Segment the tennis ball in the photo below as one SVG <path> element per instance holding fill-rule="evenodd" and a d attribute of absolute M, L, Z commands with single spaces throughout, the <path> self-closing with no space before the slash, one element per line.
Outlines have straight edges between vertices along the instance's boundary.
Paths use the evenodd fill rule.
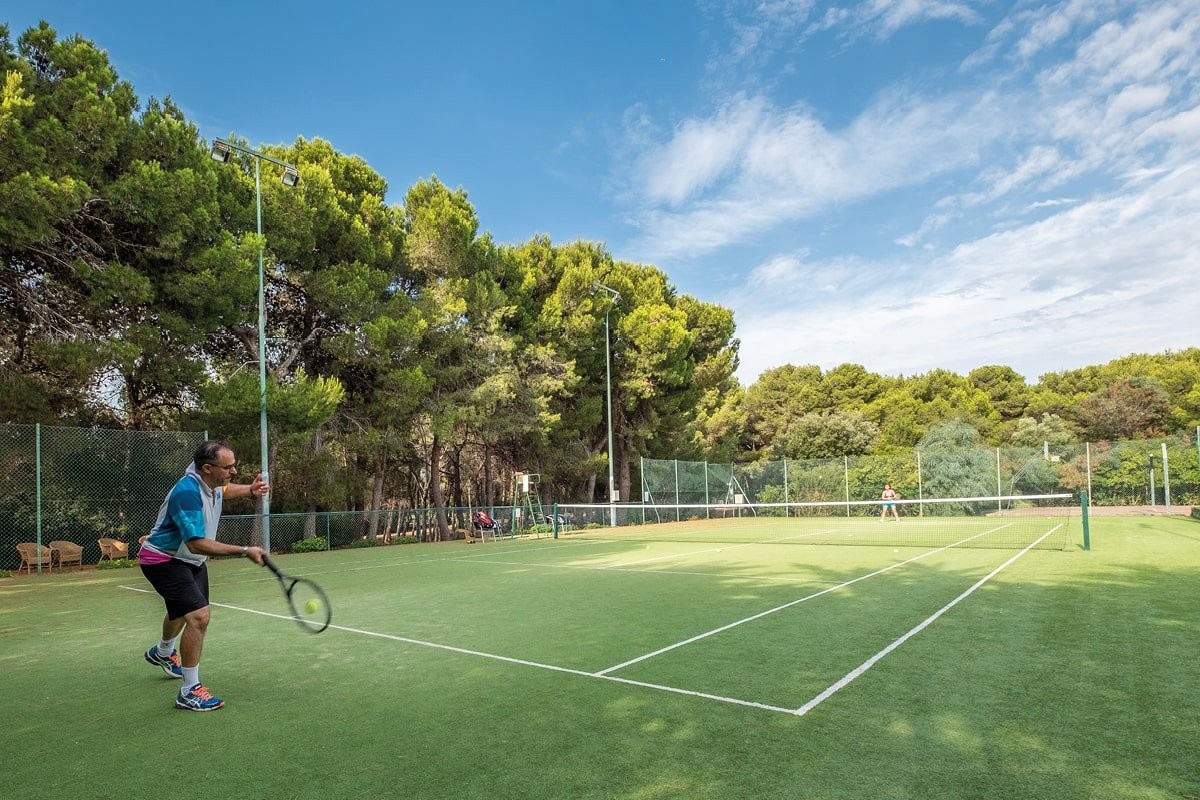
<path fill-rule="evenodd" d="M 307 613 L 315 613 L 320 609 L 320 604 L 318 600 L 314 599 L 310 599 L 305 605 L 305 609 Z"/>

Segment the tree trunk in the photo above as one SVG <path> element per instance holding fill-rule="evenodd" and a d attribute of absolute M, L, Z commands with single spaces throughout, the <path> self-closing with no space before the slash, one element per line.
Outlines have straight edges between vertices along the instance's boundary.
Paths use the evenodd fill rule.
<path fill-rule="evenodd" d="M 492 461 L 491 450 L 490 446 L 485 443 L 483 450 L 483 470 L 481 491 L 479 499 L 479 504 L 483 506 L 490 507 L 495 504 L 495 494 L 493 488 Z"/>
<path fill-rule="evenodd" d="M 313 487 L 311 485 L 305 488 L 307 496 L 305 506 L 307 514 L 304 525 L 303 537 L 307 540 L 316 537 L 316 514 L 317 510 L 314 495 Z M 312 442 L 312 450 L 314 455 L 319 454 L 323 446 L 322 428 L 318 427 L 313 433 Z"/>
<path fill-rule="evenodd" d="M 631 460 L 624 452 L 620 461 L 620 468 L 618 481 L 620 488 L 619 502 L 630 502 L 632 498 L 631 491 L 632 484 L 631 469 Z"/>
<path fill-rule="evenodd" d="M 438 541 L 449 538 L 449 531 L 446 516 L 445 503 L 441 477 L 441 466 L 443 446 L 439 435 L 435 433 L 432 438 L 430 453 L 430 468 L 429 485 L 432 504 L 436 512 L 436 527 L 433 540 Z"/>
<path fill-rule="evenodd" d="M 373 464 L 372 495 L 371 503 L 368 509 L 368 519 L 367 538 L 373 542 L 378 534 L 379 520 L 379 511 L 382 507 L 383 501 L 386 456 L 381 452 L 376 457 Z"/>

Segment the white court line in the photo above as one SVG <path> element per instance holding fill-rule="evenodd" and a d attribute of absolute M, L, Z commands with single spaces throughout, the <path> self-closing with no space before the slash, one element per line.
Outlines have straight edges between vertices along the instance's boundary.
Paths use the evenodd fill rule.
<path fill-rule="evenodd" d="M 927 627 L 961 601 L 973 593 L 1001 571 L 1028 552 L 1052 533 L 1063 526 L 1059 524 L 989 573 L 949 603 L 883 649 L 826 689 L 807 703 L 793 711 L 797 716 L 803 716 L 867 671 L 879 661 L 912 637 Z"/>
<path fill-rule="evenodd" d="M 778 706 L 740 699 L 607 675 L 480 651 L 400 636 L 344 626 L 330 624 L 328 628 L 365 636 L 384 639 L 518 665 L 630 685 L 737 705 L 794 715 L 794 710 Z M 209 605 L 282 620 L 293 621 L 292 616 L 220 603 L 213 602 Z M 117 588 L 146 593 L 154 593 L 149 589 L 122 585 Z"/>
<path fill-rule="evenodd" d="M 1007 527 L 1013 523 L 1007 523 L 1000 526 L 897 563 L 893 564 L 881 569 L 812 594 L 714 629 L 599 671 L 597 674 L 604 675 L 685 646 L 741 625 L 781 611 L 801 603 L 841 589 L 900 567 Z"/>
<path fill-rule="evenodd" d="M 1059 525 L 998 567 L 950 603 L 803 706 L 795 709 L 625 678 L 607 674 L 623 665 L 596 672 L 581 670 L 388 634 L 331 624 L 330 628 L 357 634 L 556 672 L 600 679 L 623 684 L 796 716 L 803 716 L 859 676 L 884 657 L 930 624 L 1060 527 Z M 1006 527 L 1004 525 L 863 576 L 823 591 L 688 640 L 690 642 L 766 615 L 890 570 Z M 291 616 L 220 603 L 210 603 L 215 606 L 282 620 L 293 621 Z M 120 585 L 121 589 L 150 594 L 155 593 L 148 588 Z M 632 664 L 686 643 L 685 642 L 625 663 Z"/>

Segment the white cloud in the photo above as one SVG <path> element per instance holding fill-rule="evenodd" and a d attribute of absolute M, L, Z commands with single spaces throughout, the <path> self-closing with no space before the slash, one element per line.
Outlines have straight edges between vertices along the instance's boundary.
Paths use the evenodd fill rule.
<path fill-rule="evenodd" d="M 802 261 L 806 254 L 801 252 L 796 254 L 782 254 L 774 257 L 752 270 L 747 282 L 752 285 L 763 285 L 772 286 L 783 285 L 799 278 L 803 265 Z"/>
<path fill-rule="evenodd" d="M 1159 140 L 1193 141 L 1200 137 L 1200 107 L 1185 110 L 1161 120 L 1151 125 L 1142 133 L 1140 138 L 1147 142 Z"/>
<path fill-rule="evenodd" d="M 991 0 L 863 0 L 845 5 L 825 8 L 815 0 L 762 0 L 750 3 L 730 2 L 723 6 L 723 19 L 731 34 L 728 46 L 709 59 L 708 70 L 715 75 L 724 76 L 731 71 L 762 66 L 781 50 L 797 47 L 813 36 L 831 30 L 844 42 L 867 38 L 883 41 L 905 28 L 933 20 L 953 20 L 970 25 L 979 24 L 983 19 L 974 6 L 987 6 Z"/>
<path fill-rule="evenodd" d="M 922 183 L 941 173 L 968 165 L 977 160 L 977 147 L 998 133 L 987 115 L 973 116 L 954 100 L 930 101 L 897 95 L 884 97 L 841 131 L 828 130 L 807 108 L 778 109 L 759 98 L 747 99 L 707 121 L 697 120 L 687 125 L 687 132 L 640 159 L 647 172 L 634 181 L 644 187 L 643 237 L 631 246 L 636 256 L 649 260 L 704 253 L 747 238 L 790 220 L 802 219 L 832 204 L 857 200 L 899 187 Z M 712 185 L 710 194 L 695 196 L 696 188 Z M 717 173 L 727 178 L 717 186 L 712 183 Z M 690 204 L 678 203 L 682 197 L 694 198 Z M 654 208 L 668 199 L 667 208 Z"/>
<path fill-rule="evenodd" d="M 668 145 L 645 155 L 644 195 L 649 201 L 676 205 L 711 184 L 729 170 L 750 138 L 751 132 L 758 126 L 763 110 L 762 99 L 738 99 L 720 109 L 713 120 L 688 120 L 680 125 Z"/>
<path fill-rule="evenodd" d="M 735 309 L 745 382 L 782 363 L 816 363 L 826 368 L 851 360 L 885 373 L 925 372 L 936 365 L 964 371 L 989 363 L 1008 363 L 1029 377 L 1129 354 L 1200 344 L 1200 315 L 1194 311 L 1195 256 L 1200 243 L 1200 6 L 1191 1 L 1071 0 L 1015 10 L 987 34 L 983 47 L 965 61 L 952 90 L 930 89 L 918 80 L 884 83 L 863 107 L 835 114 L 802 102 L 777 100 L 763 91 L 748 92 L 680 123 L 666 139 L 645 145 L 633 183 L 641 189 L 634 212 L 641 235 L 628 247 L 634 259 L 657 261 L 678 275 L 705 254 L 735 251 L 759 264 L 719 301 Z M 975 4 L 872 1 L 831 10 L 807 23 L 804 38 L 835 28 L 842 37 L 874 35 L 938 16 L 976 24 Z M 839 228 L 857 233 L 836 241 L 815 238 Z M 871 250 L 858 241 L 878 230 Z"/>
<path fill-rule="evenodd" d="M 1169 173 L 1135 191 L 1094 200 L 1040 221 L 964 243 L 945 256 L 926 263 L 878 266 L 875 274 L 918 272 L 916 282 L 881 281 L 868 291 L 861 283 L 843 294 L 813 298 L 793 276 L 780 273 L 782 281 L 754 281 L 724 299 L 734 308 L 742 347 L 742 380 L 751 383 L 762 370 L 787 363 L 815 363 L 827 369 L 844 362 L 862 363 L 870 369 L 889 374 L 926 372 L 934 364 L 964 372 L 990 362 L 1008 364 L 1032 379 L 1043 373 L 1106 361 L 1129 352 L 1185 348 L 1200 342 L 1200 316 L 1194 312 L 1194 254 L 1200 251 L 1200 233 L 1193 221 L 1200 217 L 1200 171 L 1199 167 Z M 807 265 L 808 269 L 819 273 L 823 265 Z"/>
<path fill-rule="evenodd" d="M 916 231 L 897 238 L 896 243 L 906 247 L 913 247 L 926 240 L 929 235 L 942 229 L 955 218 L 958 214 L 946 213 L 938 213 L 926 217 Z"/>
<path fill-rule="evenodd" d="M 1075 58 L 1046 73 L 1044 81 L 1049 86 L 1071 85 L 1093 94 L 1104 94 L 1131 84 L 1157 81 L 1194 74 L 1196 46 L 1200 30 L 1200 10 L 1193 4 L 1157 3 L 1141 9 L 1127 23 L 1117 19 L 1106 22 L 1089 35 L 1078 47 Z"/>
<path fill-rule="evenodd" d="M 1041 6 L 1031 12 L 1021 12 L 1014 27 L 1005 26 L 1004 30 L 1021 29 L 1026 31 L 1013 49 L 1022 59 L 1028 59 L 1066 38 L 1078 27 L 1093 24 L 1096 20 L 1109 18 L 1117 12 L 1121 4 L 1110 0 L 1071 0 L 1065 3 Z"/>
<path fill-rule="evenodd" d="M 973 6 L 988 4 L 979 0 L 972 2 L 951 2 L 947 0 L 866 0 L 854 4 L 829 8 L 807 28 L 806 34 L 811 35 L 825 31 L 836 31 L 843 40 L 854 40 L 865 37 L 871 37 L 877 40 L 886 40 L 903 28 L 933 20 L 955 20 L 965 24 L 978 24 L 983 19 Z"/>
<path fill-rule="evenodd" d="M 886 38 L 902 28 L 924 21 L 940 19 L 949 19 L 971 24 L 979 22 L 981 18 L 968 2 L 947 2 L 936 0 L 871 0 L 856 7 L 856 15 L 863 24 L 874 26 L 877 30 L 877 37 L 881 39 Z"/>

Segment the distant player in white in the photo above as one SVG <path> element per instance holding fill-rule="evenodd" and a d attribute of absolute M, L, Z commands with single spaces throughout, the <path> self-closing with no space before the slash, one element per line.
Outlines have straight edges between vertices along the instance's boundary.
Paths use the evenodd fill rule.
<path fill-rule="evenodd" d="M 885 501 L 882 506 L 881 513 L 881 521 L 885 521 L 889 509 L 894 517 L 898 522 L 899 519 L 897 507 L 895 502 L 888 502 L 897 500 L 899 495 L 895 492 L 889 483 L 885 483 L 881 496 L 881 499 Z"/>

